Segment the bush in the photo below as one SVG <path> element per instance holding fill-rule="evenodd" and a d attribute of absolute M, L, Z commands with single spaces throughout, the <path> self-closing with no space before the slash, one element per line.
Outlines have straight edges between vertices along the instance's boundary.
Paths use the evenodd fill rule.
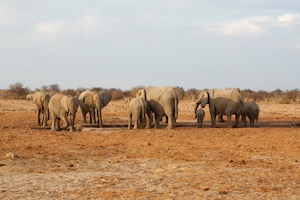
<path fill-rule="evenodd" d="M 6 98 L 13 99 L 25 99 L 26 96 L 29 92 L 30 94 L 30 89 L 26 87 L 23 87 L 23 84 L 18 82 L 14 84 L 12 84 L 10 85 L 8 90 L 6 92 Z"/>

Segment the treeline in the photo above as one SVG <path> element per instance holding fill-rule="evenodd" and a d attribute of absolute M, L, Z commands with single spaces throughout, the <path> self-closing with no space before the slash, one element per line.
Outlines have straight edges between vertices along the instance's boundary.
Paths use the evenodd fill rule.
<path fill-rule="evenodd" d="M 64 94 L 73 96 L 78 95 L 82 92 L 88 89 L 95 91 L 101 91 L 106 88 L 98 87 L 88 88 L 66 89 L 62 90 L 58 84 L 54 84 L 46 86 L 43 86 L 34 90 L 30 90 L 28 87 L 24 87 L 23 84 L 18 82 L 10 85 L 7 90 L 0 90 L 0 99 L 25 99 L 26 94 L 41 91 L 46 92 L 51 95 L 60 92 Z M 248 89 L 244 89 L 246 90 L 241 90 L 241 94 L 246 101 L 266 101 L 282 103 L 300 103 L 300 93 L 299 89 L 289 90 L 283 91 L 279 89 L 269 92 L 263 90 L 255 91 Z M 137 86 L 129 90 L 124 90 L 113 88 L 107 89 L 110 91 L 113 100 L 119 100 L 125 97 L 134 97 L 138 90 L 145 87 L 143 86 Z M 193 100 L 197 98 L 197 94 L 204 89 L 199 89 L 193 88 L 186 90 L 181 87 L 177 86 L 173 88 L 175 88 L 177 92 L 178 96 L 180 100 Z"/>

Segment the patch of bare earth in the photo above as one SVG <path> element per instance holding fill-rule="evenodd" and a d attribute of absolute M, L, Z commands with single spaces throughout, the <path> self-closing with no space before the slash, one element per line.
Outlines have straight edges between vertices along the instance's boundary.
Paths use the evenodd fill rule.
<path fill-rule="evenodd" d="M 187 101 L 180 101 L 179 110 L 178 126 L 174 130 L 158 129 L 151 129 L 129 130 L 125 127 L 79 129 L 82 117 L 79 109 L 77 116 L 77 131 L 72 133 L 66 131 L 52 132 L 48 129 L 37 128 L 33 103 L 24 101 L 0 100 L 0 199 L 300 199 L 300 104 L 282 104 L 260 103 L 261 111 L 260 128 L 227 128 L 226 123 L 219 124 L 220 128 L 210 128 L 210 117 L 207 109 L 204 128 L 198 129 L 194 118 L 192 102 Z M 127 124 L 127 110 L 121 101 L 112 101 L 103 111 L 104 124 Z"/>

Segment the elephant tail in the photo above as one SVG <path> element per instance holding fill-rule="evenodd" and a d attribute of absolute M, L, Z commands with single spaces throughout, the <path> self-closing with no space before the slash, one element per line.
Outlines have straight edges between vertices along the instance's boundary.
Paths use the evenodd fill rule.
<path fill-rule="evenodd" d="M 175 96 L 175 101 L 174 99 L 175 107 L 175 121 L 178 117 L 178 98 L 176 94 Z"/>
<path fill-rule="evenodd" d="M 146 112 L 145 107 L 146 107 L 145 103 L 143 99 L 141 99 L 142 111 L 141 115 L 142 114 L 142 116 L 141 116 L 143 121 L 145 121 L 145 116 Z"/>

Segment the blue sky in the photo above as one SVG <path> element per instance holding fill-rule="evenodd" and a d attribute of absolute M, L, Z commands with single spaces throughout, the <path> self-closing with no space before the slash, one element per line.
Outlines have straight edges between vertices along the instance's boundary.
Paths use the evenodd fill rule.
<path fill-rule="evenodd" d="M 25 86 L 33 89 L 52 84 L 59 84 L 62 89 L 83 87 L 85 88 L 96 87 L 130 89 L 138 85 L 171 86 L 180 86 L 186 89 L 193 88 L 201 89 L 206 88 L 240 87 L 241 89 L 264 90 L 271 91 L 278 88 L 283 90 L 300 88 L 300 0 L 294 0 L 188 0 L 69 0 L 33 0 L 29 1 L 17 0 L 0 0 L 0 69 L 0 89 L 6 89 L 11 84 L 20 82 Z"/>

